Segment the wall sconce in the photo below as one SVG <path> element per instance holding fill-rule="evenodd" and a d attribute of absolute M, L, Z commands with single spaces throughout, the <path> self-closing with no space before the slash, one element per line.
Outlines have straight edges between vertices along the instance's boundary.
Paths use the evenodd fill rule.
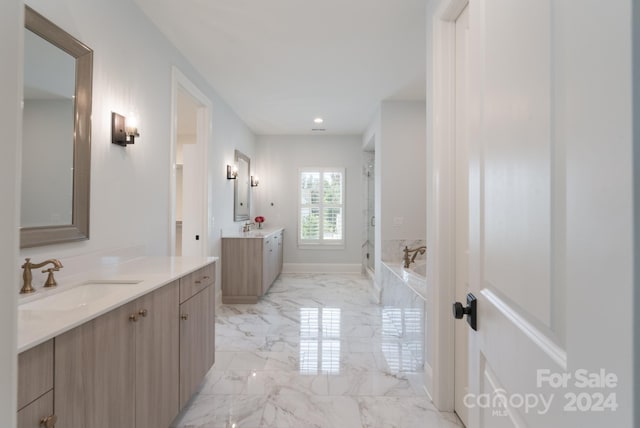
<path fill-rule="evenodd" d="M 236 179 L 238 174 L 238 171 L 237 166 L 233 165 L 227 165 L 227 179 Z"/>
<path fill-rule="evenodd" d="M 252 175 L 250 179 L 250 183 L 251 187 L 257 187 L 259 184 L 259 178 L 258 176 L 254 176 Z"/>
<path fill-rule="evenodd" d="M 112 143 L 125 147 L 129 144 L 135 144 L 135 138 L 140 136 L 137 127 L 137 122 L 134 117 L 131 117 L 127 123 L 125 117 L 112 111 Z"/>

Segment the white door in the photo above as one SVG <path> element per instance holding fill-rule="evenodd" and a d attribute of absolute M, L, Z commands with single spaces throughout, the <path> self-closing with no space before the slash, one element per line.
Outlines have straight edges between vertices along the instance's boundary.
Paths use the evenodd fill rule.
<path fill-rule="evenodd" d="M 631 91 L 631 1 L 581 2 L 538 0 L 471 0 L 469 7 L 469 189 L 470 288 L 477 299 L 477 333 L 470 330 L 469 369 L 470 393 L 464 398 L 471 427 L 632 427 L 632 303 L 633 297 Z"/>
<path fill-rule="evenodd" d="M 469 223 L 468 200 L 468 161 L 466 109 L 468 103 L 466 90 L 468 82 L 467 48 L 468 42 L 468 7 L 466 7 L 457 19 L 455 25 L 455 196 L 455 291 L 456 301 L 464 302 L 469 289 L 468 276 L 468 260 L 469 248 L 468 227 Z M 468 392 L 468 343 L 469 337 L 467 324 L 463 323 L 455 323 L 454 364 L 454 409 L 464 424 L 468 425 L 468 410 L 464 403 L 464 398 Z"/>
<path fill-rule="evenodd" d="M 203 189 L 206 178 L 203 171 L 202 153 L 197 142 L 194 144 L 186 144 L 182 145 L 183 164 L 182 195 L 182 256 L 200 256 L 204 255 L 204 248 L 203 243 L 207 232 L 205 223 L 203 217 L 204 208 Z"/>

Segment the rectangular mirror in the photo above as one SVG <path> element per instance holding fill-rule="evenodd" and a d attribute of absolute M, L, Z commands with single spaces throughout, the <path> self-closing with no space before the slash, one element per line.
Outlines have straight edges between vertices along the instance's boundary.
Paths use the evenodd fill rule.
<path fill-rule="evenodd" d="M 22 153 L 21 223 L 20 242 L 22 248 L 89 239 L 90 162 L 93 51 L 66 32 L 29 7 L 25 5 L 23 130 Z"/>
<path fill-rule="evenodd" d="M 235 150 L 235 162 L 238 171 L 236 179 L 234 181 L 234 221 L 244 221 L 249 220 L 250 212 L 250 158 L 244 154 L 237 150 Z"/>

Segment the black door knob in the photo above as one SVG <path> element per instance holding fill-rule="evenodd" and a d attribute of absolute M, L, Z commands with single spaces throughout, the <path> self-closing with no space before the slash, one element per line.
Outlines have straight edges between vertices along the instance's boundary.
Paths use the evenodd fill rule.
<path fill-rule="evenodd" d="M 453 303 L 452 308 L 453 316 L 457 319 L 462 319 L 467 314 L 467 321 L 473 330 L 477 330 L 477 300 L 472 293 L 467 293 L 467 306 L 465 307 L 461 302 L 457 302 Z"/>
<path fill-rule="evenodd" d="M 453 305 L 453 314 L 456 319 L 462 319 L 465 314 L 470 314 L 472 308 L 468 307 L 464 307 L 461 302 L 455 302 Z"/>

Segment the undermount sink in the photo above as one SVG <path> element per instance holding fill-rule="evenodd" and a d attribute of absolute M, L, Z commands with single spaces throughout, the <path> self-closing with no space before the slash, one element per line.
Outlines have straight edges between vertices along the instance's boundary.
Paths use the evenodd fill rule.
<path fill-rule="evenodd" d="M 107 298 L 112 298 L 122 292 L 126 287 L 140 283 L 143 280 L 90 280 L 70 289 L 66 290 L 38 299 L 22 304 L 18 307 L 20 311 L 53 311 L 58 312 L 78 310 L 87 307 L 89 304 L 97 302 Z"/>

